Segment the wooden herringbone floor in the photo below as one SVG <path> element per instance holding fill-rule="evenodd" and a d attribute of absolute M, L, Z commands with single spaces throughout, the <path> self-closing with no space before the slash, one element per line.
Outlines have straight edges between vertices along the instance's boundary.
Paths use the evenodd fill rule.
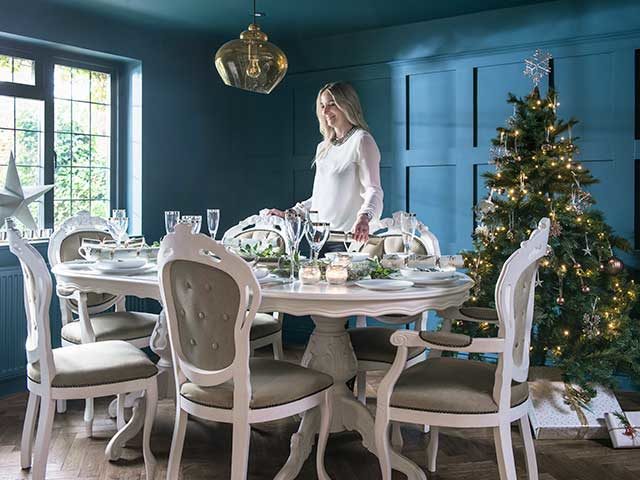
<path fill-rule="evenodd" d="M 114 463 L 105 460 L 104 451 L 108 440 L 115 431 L 115 422 L 106 416 L 107 399 L 97 402 L 93 438 L 86 438 L 82 417 L 83 403 L 78 401 L 70 402 L 67 413 L 56 416 L 49 459 L 47 478 L 60 480 L 81 479 L 107 479 L 140 480 L 145 478 L 142 459 L 135 442 L 126 452 L 126 458 Z M 637 480 L 640 476 L 640 450 L 612 450 L 609 441 L 547 441 L 535 441 L 541 480 Z M 485 429 L 473 430 L 442 429 L 437 474 L 429 475 L 430 480 L 486 480 L 498 478 L 491 432 Z M 209 479 L 228 479 L 230 474 L 231 432 L 229 425 L 191 420 L 188 427 L 182 466 L 182 478 L 190 480 Z M 290 437 L 297 427 L 296 420 L 288 419 L 252 427 L 249 480 L 271 480 L 287 457 Z M 362 447 L 357 434 L 343 433 L 331 435 L 326 454 L 326 469 L 334 480 L 373 480 L 381 478 L 376 458 Z M 30 479 L 30 472 L 21 470 L 19 464 L 19 441 L 26 401 L 25 393 L 2 399 L 0 407 L 0 480 Z M 152 436 L 152 448 L 158 460 L 157 479 L 165 479 L 174 414 L 171 402 L 161 401 Z M 403 452 L 426 470 L 425 448 L 429 436 L 410 426 L 402 429 L 405 442 Z M 523 450 L 518 432 L 513 433 L 519 478 L 525 478 Z M 625 410 L 640 410 L 640 396 L 623 394 L 620 399 Z M 299 479 L 316 479 L 314 462 L 307 460 Z M 369 386 L 373 392 L 378 380 L 374 378 Z M 394 479 L 405 478 L 396 472 Z"/>

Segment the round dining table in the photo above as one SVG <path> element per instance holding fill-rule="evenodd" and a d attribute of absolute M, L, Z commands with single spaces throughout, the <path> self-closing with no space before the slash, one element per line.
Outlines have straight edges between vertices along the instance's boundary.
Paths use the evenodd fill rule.
<path fill-rule="evenodd" d="M 416 315 L 429 310 L 439 311 L 462 305 L 468 297 L 474 281 L 460 274 L 455 282 L 436 286 L 415 286 L 398 290 L 371 290 L 349 283 L 342 285 L 330 285 L 324 282 L 312 285 L 294 283 L 265 282 L 262 287 L 261 312 L 282 312 L 297 316 L 311 315 L 315 327 L 302 358 L 302 364 L 331 375 L 334 379 L 333 413 L 331 432 L 355 431 L 360 434 L 364 446 L 375 455 L 374 419 L 367 408 L 355 398 L 346 383 L 357 375 L 357 362 L 346 326 L 350 317 L 364 315 L 378 318 L 387 315 Z M 53 267 L 58 289 L 77 291 L 79 302 L 90 292 L 120 294 L 161 301 L 157 273 L 153 271 L 137 275 L 109 274 L 85 268 L 73 268 L 63 263 Z M 319 412 L 315 408 L 304 415 L 298 430 L 292 437 L 290 456 L 274 479 L 281 480 L 295 478 L 311 452 L 320 423 Z M 168 397 L 175 396 L 169 341 L 165 317 L 161 314 L 151 338 L 150 347 L 160 358 L 158 366 L 166 375 L 160 387 Z M 119 458 L 124 444 L 142 428 L 144 402 L 136 402 L 133 419 L 116 434 L 107 455 L 110 459 Z M 424 472 L 413 462 L 396 452 L 391 453 L 392 468 L 402 472 L 410 479 L 426 479 Z"/>

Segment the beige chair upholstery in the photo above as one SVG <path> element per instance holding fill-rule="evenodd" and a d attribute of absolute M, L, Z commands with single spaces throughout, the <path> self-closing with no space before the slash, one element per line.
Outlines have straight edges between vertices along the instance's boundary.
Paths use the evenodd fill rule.
<path fill-rule="evenodd" d="M 372 257 L 376 256 L 381 259 L 386 254 L 403 252 L 404 249 L 401 235 L 391 234 L 385 236 L 375 237 L 371 237 L 367 243 L 362 247 L 361 251 L 368 254 Z M 428 253 L 424 245 L 419 240 L 414 239 L 410 249 L 412 253 L 423 255 L 427 255 Z"/>
<path fill-rule="evenodd" d="M 264 313 L 257 313 L 254 319 L 250 333 L 250 340 L 255 341 L 277 333 L 282 330 L 282 324 L 270 314 Z"/>
<path fill-rule="evenodd" d="M 363 328 L 356 328 L 348 330 L 356 357 L 361 362 L 365 361 L 385 363 L 391 365 L 395 357 L 397 348 L 390 343 L 390 338 L 396 330 L 391 328 L 381 327 L 365 327 Z M 408 356 L 410 360 L 422 354 L 425 350 L 424 348 L 410 348 Z"/>
<path fill-rule="evenodd" d="M 296 401 L 322 391 L 331 386 L 333 382 L 332 376 L 291 363 L 265 358 L 251 358 L 249 362 L 251 387 L 252 395 L 249 406 L 252 410 L 278 406 Z M 203 387 L 188 381 L 182 385 L 180 394 L 187 399 L 199 404 L 211 407 L 227 409 L 233 409 L 233 381 L 230 380 L 222 384 L 211 387 Z"/>
<path fill-rule="evenodd" d="M 236 239 L 242 239 L 267 240 L 267 241 L 275 239 L 277 247 L 284 251 L 285 251 L 285 242 L 281 234 L 272 230 L 262 229 L 250 229 L 241 233 L 240 233 L 235 236 Z"/>
<path fill-rule="evenodd" d="M 498 407 L 492 397 L 494 387 L 496 366 L 482 362 L 452 358 L 434 358 L 417 364 L 403 371 L 398 380 L 391 397 L 390 406 L 408 409 L 444 413 L 467 414 L 482 414 L 498 412 Z M 513 382 L 511 389 L 511 407 L 517 406 L 528 400 L 528 384 Z"/>
<path fill-rule="evenodd" d="M 157 319 L 157 315 L 138 312 L 111 312 L 96 315 L 91 317 L 91 321 L 97 342 L 112 340 L 121 340 L 130 341 L 149 337 L 155 326 Z M 62 339 L 69 343 L 76 344 L 82 343 L 81 336 L 81 329 L 79 321 L 73 321 L 63 326 L 61 332 Z"/>
<path fill-rule="evenodd" d="M 475 319 L 482 322 L 498 322 L 498 316 L 497 312 L 494 308 L 480 307 L 460 307 L 459 312 L 464 316 L 470 319 Z"/>
<path fill-rule="evenodd" d="M 53 357 L 57 372 L 51 382 L 52 387 L 64 388 L 94 386 L 122 382 L 139 379 L 150 378 L 158 373 L 158 369 L 141 350 L 124 341 L 107 341 L 99 343 L 71 346 L 58 348 L 53 350 Z M 28 378 L 37 383 L 41 382 L 40 364 L 37 362 L 33 364 L 28 364 L 27 373 Z"/>

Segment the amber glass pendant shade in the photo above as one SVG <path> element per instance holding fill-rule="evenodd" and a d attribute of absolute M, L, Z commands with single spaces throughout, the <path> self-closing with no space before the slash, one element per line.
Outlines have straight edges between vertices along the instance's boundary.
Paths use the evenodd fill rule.
<path fill-rule="evenodd" d="M 227 85 L 254 92 L 268 94 L 276 87 L 285 76 L 288 66 L 287 58 L 280 48 L 268 42 L 268 37 L 257 24 L 252 23 L 247 30 L 242 32 L 239 39 L 232 40 L 224 44 L 217 52 L 215 58 L 215 66 L 223 81 Z"/>

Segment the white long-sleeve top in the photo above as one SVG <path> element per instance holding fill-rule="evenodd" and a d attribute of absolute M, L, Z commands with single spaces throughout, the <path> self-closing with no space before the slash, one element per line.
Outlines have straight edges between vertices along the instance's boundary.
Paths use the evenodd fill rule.
<path fill-rule="evenodd" d="M 312 196 L 298 205 L 308 210 L 318 210 L 320 221 L 330 222 L 332 230 L 351 231 L 360 214 L 370 214 L 373 220 L 378 220 L 382 214 L 383 204 L 383 192 L 380 180 L 380 153 L 374 138 L 367 131 L 359 129 L 341 145 L 330 145 L 326 154 L 319 158 L 318 153 L 325 142 L 319 144 L 316 153 L 314 182 Z"/>

